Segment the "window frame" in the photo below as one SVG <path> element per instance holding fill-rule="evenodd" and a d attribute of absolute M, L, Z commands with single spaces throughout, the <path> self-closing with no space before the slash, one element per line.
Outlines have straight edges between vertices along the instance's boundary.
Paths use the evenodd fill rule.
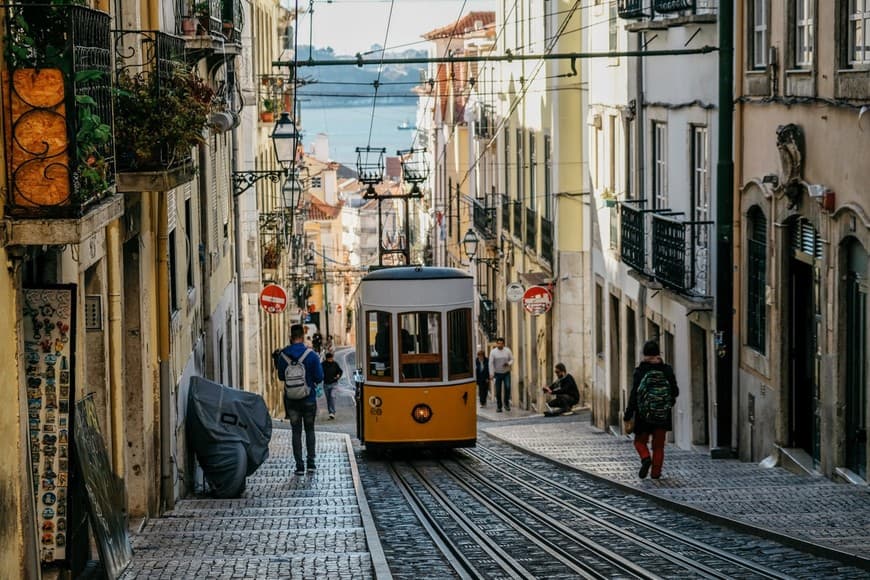
<path fill-rule="evenodd" d="M 469 379 L 473 378 L 474 372 L 474 365 L 472 349 L 472 340 L 473 334 L 472 325 L 473 313 L 472 308 L 467 307 L 448 310 L 445 314 L 447 325 L 448 353 L 457 351 L 455 350 L 451 334 L 451 315 L 458 313 L 465 313 L 465 331 L 466 340 L 461 351 L 467 359 L 468 370 L 465 372 L 453 372 L 451 356 L 447 356 L 447 372 L 448 380 Z"/>
<path fill-rule="evenodd" d="M 391 312 L 380 310 L 366 310 L 364 319 L 366 326 L 364 330 L 366 338 L 366 365 L 365 372 L 367 380 L 383 382 L 394 382 L 393 347 L 394 338 L 393 335 L 393 318 Z M 371 323 L 370 316 L 373 314 L 385 314 L 388 322 L 386 335 L 388 340 L 386 362 L 386 370 L 388 374 L 380 375 L 376 375 L 371 372 L 372 367 L 372 363 L 381 362 L 372 360 L 372 346 L 376 346 L 377 336 L 377 330 L 374 336 L 369 332 Z M 376 319 L 376 325 L 380 326 Z"/>
<path fill-rule="evenodd" d="M 847 31 L 846 32 L 847 65 L 851 68 L 866 68 L 870 67 L 870 36 L 870 0 L 849 0 L 847 7 L 846 19 L 845 23 Z M 857 58 L 858 47 L 856 46 L 857 36 L 856 31 L 858 23 L 862 23 L 863 47 L 861 59 Z M 863 10 L 858 9 L 860 2 L 863 2 Z"/>
<path fill-rule="evenodd" d="M 443 346 L 443 324 L 441 311 L 414 310 L 398 312 L 396 318 L 396 336 L 400 336 L 404 327 L 402 323 L 403 316 L 424 314 L 437 316 L 438 325 L 437 340 L 437 352 L 431 353 L 404 353 L 398 348 L 398 378 L 400 383 L 415 382 L 441 382 L 444 376 L 443 365 L 444 351 Z M 406 365 L 419 364 L 435 365 L 438 370 L 438 377 L 418 378 L 406 378 L 402 369 Z"/>
<path fill-rule="evenodd" d="M 747 65 L 750 70 L 765 70 L 769 64 L 770 30 L 770 0 L 750 0 L 747 12 L 747 33 L 750 49 L 748 53 L 749 61 Z M 759 20 L 759 7 L 762 11 Z"/>
<path fill-rule="evenodd" d="M 815 11 L 814 0 L 794 0 L 792 14 L 792 29 L 794 36 L 794 40 L 792 48 L 792 58 L 794 66 L 799 69 L 813 69 L 815 53 Z"/>
<path fill-rule="evenodd" d="M 668 153 L 667 148 L 667 123 L 663 121 L 653 120 L 652 125 L 651 153 L 652 159 L 652 188 L 651 186 L 652 195 L 653 209 L 667 209 L 668 205 L 667 176 Z"/>
<path fill-rule="evenodd" d="M 746 340 L 745 345 L 763 355 L 767 355 L 767 320 L 766 283 L 768 271 L 767 246 L 767 219 L 759 205 L 754 205 L 746 212 L 746 311 Z M 752 265 L 760 262 L 761 275 L 752 275 L 757 270 Z"/>

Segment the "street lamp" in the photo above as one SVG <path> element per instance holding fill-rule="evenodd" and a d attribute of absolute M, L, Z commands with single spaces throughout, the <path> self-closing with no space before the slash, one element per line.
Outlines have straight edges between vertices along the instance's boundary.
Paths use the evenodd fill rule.
<path fill-rule="evenodd" d="M 469 228 L 462 239 L 462 244 L 466 255 L 468 256 L 469 260 L 474 260 L 477 251 L 479 240 L 473 228 Z"/>
<path fill-rule="evenodd" d="M 287 209 L 294 213 L 298 207 L 301 196 L 303 190 L 301 182 L 299 179 L 298 172 L 293 172 L 289 174 L 282 187 L 282 194 L 284 205 Z"/>
<path fill-rule="evenodd" d="M 282 168 L 277 170 L 232 171 L 233 196 L 237 197 L 252 187 L 257 182 L 264 179 L 277 183 L 281 180 L 292 174 L 291 168 L 295 166 L 296 160 L 297 148 L 301 141 L 301 135 L 296 128 L 295 124 L 287 112 L 282 112 L 270 136 L 273 142 L 276 159 Z"/>

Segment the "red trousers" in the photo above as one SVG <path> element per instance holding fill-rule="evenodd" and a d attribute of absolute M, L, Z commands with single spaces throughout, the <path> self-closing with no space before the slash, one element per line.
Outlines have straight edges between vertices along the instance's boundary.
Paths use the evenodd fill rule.
<path fill-rule="evenodd" d="M 645 433 L 639 432 L 635 433 L 634 445 L 642 461 L 650 457 L 650 452 L 648 446 L 649 437 L 652 436 L 652 466 L 651 475 L 658 478 L 661 474 L 664 457 L 664 447 L 667 430 L 663 428 L 656 428 L 650 433 Z"/>

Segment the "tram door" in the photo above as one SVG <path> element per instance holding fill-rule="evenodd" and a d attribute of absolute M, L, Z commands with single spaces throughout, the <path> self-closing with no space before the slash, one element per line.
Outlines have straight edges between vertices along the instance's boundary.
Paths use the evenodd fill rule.
<path fill-rule="evenodd" d="M 790 446 L 804 450 L 813 457 L 815 463 L 819 458 L 818 447 L 816 443 L 819 428 L 817 412 L 818 403 L 817 360 L 817 333 L 814 270 L 812 265 L 794 257 L 791 261 L 790 292 L 790 329 L 789 333 L 790 369 L 790 387 L 789 418 Z"/>
<path fill-rule="evenodd" d="M 846 333 L 846 421 L 845 429 L 846 449 L 846 467 L 866 480 L 867 476 L 867 399 L 868 331 L 868 253 L 856 242 L 852 242 L 848 248 L 847 258 L 845 319 Z"/>

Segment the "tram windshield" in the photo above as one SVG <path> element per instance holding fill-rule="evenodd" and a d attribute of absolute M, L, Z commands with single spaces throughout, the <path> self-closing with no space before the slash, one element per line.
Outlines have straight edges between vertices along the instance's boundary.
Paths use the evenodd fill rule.
<path fill-rule="evenodd" d="M 399 357 L 402 381 L 434 381 L 441 380 L 441 347 L 440 340 L 441 314 L 437 312 L 410 312 L 398 314 L 401 351 Z"/>
<path fill-rule="evenodd" d="M 466 308 L 447 312 L 448 358 L 448 373 L 449 379 L 469 378 L 473 375 L 471 336 L 471 309 Z"/>
<path fill-rule="evenodd" d="M 391 354 L 392 350 L 391 313 L 379 311 L 369 311 L 366 315 L 366 328 L 368 363 L 368 375 L 384 380 L 388 380 L 392 378 Z"/>

